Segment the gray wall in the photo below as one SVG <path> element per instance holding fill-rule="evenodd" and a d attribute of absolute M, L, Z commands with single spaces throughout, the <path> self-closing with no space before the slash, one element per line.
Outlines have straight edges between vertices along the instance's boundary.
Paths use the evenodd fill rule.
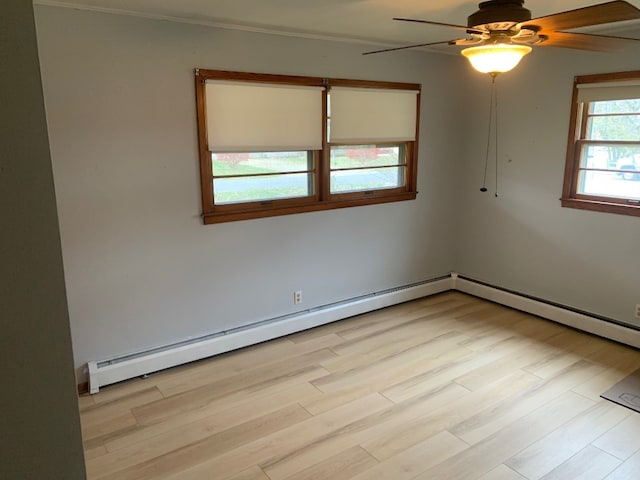
<path fill-rule="evenodd" d="M 465 67 L 457 57 L 412 52 L 362 57 L 368 47 L 324 41 L 299 39 L 49 7 L 36 8 L 46 106 L 50 132 L 76 366 L 80 368 L 89 360 L 97 360 L 190 338 L 294 312 L 293 290 L 303 290 L 304 309 L 448 274 L 454 262 L 455 191 L 461 147 L 458 133 L 463 75 L 451 75 Z M 194 67 L 271 73 L 423 83 L 418 199 L 414 201 L 205 226 L 201 223 L 193 71 Z"/>
<path fill-rule="evenodd" d="M 489 171 L 490 184 L 489 193 L 479 193 L 485 154 L 490 82 L 479 75 L 467 84 L 469 111 L 478 112 L 478 123 L 465 144 L 466 151 L 461 158 L 466 172 L 458 186 L 461 204 L 458 214 L 458 243 L 455 269 L 464 274 L 487 282 L 631 324 L 640 326 L 640 321 L 634 318 L 635 304 L 640 303 L 640 218 L 565 208 L 560 207 L 573 78 L 577 75 L 640 69 L 640 48 L 621 54 L 588 53 L 540 47 L 523 60 L 517 70 L 498 78 L 499 98 L 499 161 L 500 197 L 493 197 L 493 166 Z"/>
<path fill-rule="evenodd" d="M 0 27 L 0 217 L 3 223 L 0 238 L 0 327 L 2 331 L 0 354 L 2 393 L 0 397 L 0 479 L 84 479 L 84 466 L 72 360 L 71 346 L 53 182 L 39 67 L 32 4 L 25 0 L 8 0 L 3 3 Z"/>
<path fill-rule="evenodd" d="M 640 68 L 638 50 L 625 55 L 592 54 L 551 48 L 537 49 L 514 71 L 500 78 L 500 198 L 480 193 L 486 137 L 489 77 L 472 73 L 461 57 L 408 51 L 362 58 L 363 46 L 251 33 L 49 7 L 37 7 L 37 20 L 75 358 L 81 380 L 86 361 L 129 353 L 293 312 L 292 291 L 303 290 L 304 309 L 442 275 L 451 271 L 634 325 L 633 308 L 640 300 L 640 263 L 637 251 L 640 228 L 638 218 L 561 208 L 559 202 L 563 175 L 572 81 L 574 75 Z M 193 67 L 412 82 L 424 84 L 417 201 L 203 226 L 200 217 L 193 77 Z"/>

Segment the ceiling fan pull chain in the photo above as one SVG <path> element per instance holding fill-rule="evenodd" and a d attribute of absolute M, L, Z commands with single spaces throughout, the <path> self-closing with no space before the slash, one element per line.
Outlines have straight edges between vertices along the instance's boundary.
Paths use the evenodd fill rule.
<path fill-rule="evenodd" d="M 495 141 L 494 145 L 495 151 L 495 197 L 498 198 L 498 144 L 499 146 L 498 139 L 498 90 L 496 82 L 495 84 L 496 75 L 493 75 L 493 93 L 495 105 L 494 107 L 495 117 Z"/>
<path fill-rule="evenodd" d="M 482 193 L 487 192 L 487 185 L 486 187 L 488 168 L 488 163 L 490 151 L 490 146 L 492 129 L 494 100 L 495 82 L 495 75 L 492 75 L 492 82 L 490 96 L 490 100 L 488 122 L 488 130 L 485 157 L 484 175 L 482 188 L 480 190 Z"/>

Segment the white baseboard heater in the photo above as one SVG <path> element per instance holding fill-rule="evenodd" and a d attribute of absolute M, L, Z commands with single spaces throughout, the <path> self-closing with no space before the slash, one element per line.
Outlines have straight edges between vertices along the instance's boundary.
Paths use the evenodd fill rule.
<path fill-rule="evenodd" d="M 199 338 L 108 360 L 88 362 L 89 382 L 89 393 L 97 393 L 101 387 L 154 372 L 269 340 L 346 318 L 435 294 L 451 290 L 453 280 L 451 276 L 439 278 L 383 291 L 304 311 Z"/>
<path fill-rule="evenodd" d="M 456 273 L 452 273 L 453 289 L 465 293 L 522 311 L 602 337 L 640 349 L 640 330 L 632 326 L 626 326 L 617 321 L 593 314 L 573 309 L 569 307 L 526 295 L 521 293 L 499 288 L 482 282 L 461 276 Z"/>
<path fill-rule="evenodd" d="M 88 362 L 90 394 L 97 393 L 101 387 L 258 343 L 350 317 L 420 298 L 451 290 L 459 291 L 522 311 L 640 349 L 640 329 L 620 324 L 612 320 L 497 287 L 453 273 L 448 276 L 383 291 L 304 311 L 191 340 L 108 360 Z"/>

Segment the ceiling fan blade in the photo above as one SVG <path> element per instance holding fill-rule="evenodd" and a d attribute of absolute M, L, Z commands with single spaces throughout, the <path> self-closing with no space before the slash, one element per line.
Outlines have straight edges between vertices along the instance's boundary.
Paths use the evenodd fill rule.
<path fill-rule="evenodd" d="M 434 45 L 447 44 L 454 44 L 459 40 L 457 39 L 455 40 L 451 40 L 418 44 L 406 46 L 391 48 L 384 49 L 373 51 L 365 52 L 361 55 L 367 55 L 393 51 L 408 49 L 421 47 Z"/>
<path fill-rule="evenodd" d="M 626 1 L 618 0 L 609 2 L 567 11 L 533 19 L 519 24 L 520 27 L 535 26 L 539 27 L 542 33 L 546 34 L 550 31 L 565 30 L 637 19 L 640 19 L 640 10 Z"/>
<path fill-rule="evenodd" d="M 549 38 L 539 45 L 592 51 L 611 52 L 621 51 L 634 42 L 640 42 L 640 39 L 624 37 L 619 37 L 579 33 L 557 32 L 549 32 L 544 34 Z"/>
<path fill-rule="evenodd" d="M 472 28 L 465 26 L 453 24 L 431 21 L 414 19 L 404 18 L 393 18 L 393 20 L 399 21 L 419 23 L 441 26 L 449 27 L 474 33 L 485 33 L 488 31 L 476 28 Z"/>

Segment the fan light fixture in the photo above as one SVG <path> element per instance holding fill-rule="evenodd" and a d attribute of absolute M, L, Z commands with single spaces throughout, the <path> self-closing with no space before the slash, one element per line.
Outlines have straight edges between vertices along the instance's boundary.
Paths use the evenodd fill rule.
<path fill-rule="evenodd" d="M 466 57 L 474 68 L 481 73 L 490 73 L 494 74 L 507 72 L 513 69 L 519 63 L 523 56 L 531 52 L 532 48 L 524 45 L 502 44 L 492 44 L 467 48 L 461 51 L 462 55 Z"/>

